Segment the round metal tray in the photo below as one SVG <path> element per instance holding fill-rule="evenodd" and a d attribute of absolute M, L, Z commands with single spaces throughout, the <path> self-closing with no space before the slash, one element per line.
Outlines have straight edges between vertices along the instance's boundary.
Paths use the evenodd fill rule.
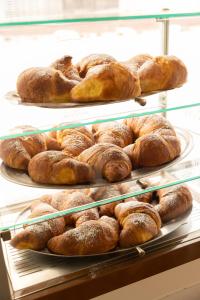
<path fill-rule="evenodd" d="M 190 210 L 183 215 L 166 223 L 165 223 L 163 227 L 161 227 L 159 235 L 158 235 L 153 239 L 149 241 L 139 245 L 127 248 L 117 248 L 109 252 L 86 255 L 73 255 L 69 256 L 65 255 L 61 255 L 52 253 L 46 248 L 43 250 L 39 251 L 33 250 L 28 250 L 34 253 L 47 256 L 67 258 L 90 258 L 106 256 L 111 255 L 115 255 L 127 252 L 135 249 L 138 251 L 142 250 L 142 247 L 152 244 L 165 237 L 176 230 L 177 229 L 183 224 L 185 223 L 190 214 L 192 210 L 191 208 Z M 30 214 L 30 206 L 25 209 L 18 215 L 16 220 L 15 223 L 16 224 L 21 221 L 27 219 Z M 18 231 L 19 230 L 14 231 L 15 235 Z"/>
<path fill-rule="evenodd" d="M 8 180 L 14 183 L 19 184 L 26 186 L 38 188 L 62 189 L 72 189 L 70 188 L 78 189 L 98 187 L 112 185 L 132 181 L 138 180 L 145 177 L 156 173 L 166 169 L 176 164 L 185 158 L 189 154 L 192 149 L 193 145 L 193 141 L 192 136 L 187 130 L 176 127 L 176 132 L 181 142 L 181 155 L 174 160 L 158 167 L 140 168 L 131 172 L 131 176 L 122 181 L 118 182 L 109 183 L 104 179 L 100 178 L 96 180 L 96 182 L 90 184 L 72 185 L 60 185 L 40 184 L 33 181 L 26 172 L 7 167 L 3 162 L 0 167 L 0 171 L 3 177 Z"/>
<path fill-rule="evenodd" d="M 9 101 L 11 103 L 17 105 L 33 106 L 47 108 L 71 108 L 76 107 L 91 106 L 104 105 L 113 103 L 117 103 L 127 101 L 133 100 L 137 102 L 141 105 L 144 106 L 146 103 L 145 99 L 142 98 L 151 95 L 160 93 L 167 90 L 161 90 L 159 91 L 152 91 L 147 93 L 143 93 L 139 96 L 134 99 L 114 100 L 99 101 L 81 102 L 72 102 L 52 103 L 40 103 L 26 102 L 22 102 L 21 99 L 16 91 L 10 91 L 5 95 L 5 99 Z"/>

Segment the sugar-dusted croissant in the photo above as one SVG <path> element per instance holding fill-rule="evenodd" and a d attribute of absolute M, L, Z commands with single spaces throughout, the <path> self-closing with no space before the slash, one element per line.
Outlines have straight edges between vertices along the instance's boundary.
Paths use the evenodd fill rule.
<path fill-rule="evenodd" d="M 45 248 L 47 243 L 49 239 L 57 235 L 58 235 L 62 234 L 65 230 L 65 222 L 63 217 L 58 217 L 60 218 L 53 219 L 36 224 L 31 225 L 26 227 L 21 231 L 14 236 L 11 240 L 11 245 L 16 248 L 21 249 L 26 249 L 41 250 Z M 43 215 L 57 212 L 58 211 L 51 206 L 46 203 L 40 203 L 33 209 L 30 218 L 38 217 Z"/>
<path fill-rule="evenodd" d="M 32 135 L 29 135 L 10 139 L 4 140 L 0 142 L 0 156 L 1 158 L 7 166 L 17 169 L 26 170 L 28 166 L 28 164 L 31 158 L 38 153 L 47 150 L 46 141 L 46 137 L 42 134 L 36 134 Z M 20 126 L 13 128 L 11 131 L 12 134 L 20 134 L 24 132 L 34 131 L 37 129 L 36 128 L 29 126 Z"/>
<path fill-rule="evenodd" d="M 85 57 L 77 64 L 77 68 L 80 75 L 83 79 L 85 77 L 87 73 L 90 68 L 95 66 L 98 65 L 104 64 L 108 64 L 112 62 L 116 62 L 116 59 L 113 57 L 109 55 L 105 54 L 92 54 Z"/>
<path fill-rule="evenodd" d="M 128 60 L 129 61 L 123 62 L 123 63 L 129 66 L 133 71 L 137 72 L 144 63 L 149 60 L 151 60 L 154 58 L 151 55 L 147 54 L 140 54 L 138 55 L 137 55 Z"/>
<path fill-rule="evenodd" d="M 92 182 L 94 179 L 94 172 L 92 168 L 88 164 L 68 157 L 67 155 L 60 151 L 45 151 L 38 154 L 33 157 L 30 161 L 28 167 L 28 172 L 31 178 L 35 181 L 39 183 L 54 184 L 67 184 L 65 185 L 84 183 Z"/>
<path fill-rule="evenodd" d="M 162 90 L 166 90 L 182 86 L 186 82 L 187 78 L 187 71 L 186 67 L 182 61 L 178 57 L 173 56 L 162 55 L 164 56 L 158 56 L 151 59 L 149 57 L 139 68 L 137 72 L 139 77 L 142 93 L 146 93 L 154 91 Z"/>
<path fill-rule="evenodd" d="M 79 75 L 79 73 L 76 67 L 72 63 L 72 57 L 68 55 L 66 55 L 52 63 L 50 67 L 52 67 L 54 69 L 61 71 L 63 75 L 67 78 L 71 80 L 80 81 L 81 81 L 81 79 Z"/>
<path fill-rule="evenodd" d="M 119 189 L 117 185 L 111 185 L 113 186 L 108 186 L 93 188 L 85 190 L 85 193 L 89 195 L 94 201 L 100 201 L 98 200 L 108 199 L 114 197 L 120 196 L 121 194 Z M 106 215 L 111 217 L 114 216 L 114 210 L 116 205 L 120 203 L 120 201 L 116 201 L 108 204 L 103 205 L 99 207 L 99 212 L 101 216 Z"/>
<path fill-rule="evenodd" d="M 124 65 L 117 62 L 111 62 L 104 64 L 96 65 L 88 70 L 86 75 L 84 79 L 71 90 L 71 95 L 72 101 L 79 102 L 104 101 L 117 100 L 129 99 L 137 97 L 141 92 L 139 80 L 137 75 L 128 67 Z"/>
<path fill-rule="evenodd" d="M 129 127 L 128 127 L 124 124 L 123 124 L 116 122 L 108 122 L 110 123 L 106 123 L 96 124 L 92 126 L 92 131 L 93 131 L 96 142 L 101 143 L 109 143 L 114 144 L 122 148 L 132 143 L 133 141 L 133 136 L 132 132 Z"/>
<path fill-rule="evenodd" d="M 126 194 L 136 192 L 143 190 L 143 189 L 140 185 L 135 182 L 130 182 L 126 183 L 123 183 L 119 185 L 119 189 L 121 193 L 122 194 Z M 147 192 L 147 193 L 136 196 L 129 198 L 125 199 L 124 202 L 134 201 L 136 200 L 141 202 L 150 203 L 152 199 L 153 193 L 151 192 Z"/>
<path fill-rule="evenodd" d="M 80 127 L 76 128 L 72 128 L 60 130 L 56 131 L 56 138 L 58 142 L 59 143 L 60 143 L 62 148 L 63 148 L 64 153 L 68 155 L 68 156 L 75 157 L 79 155 L 82 151 L 94 145 L 95 141 L 92 133 L 85 127 Z"/>
<path fill-rule="evenodd" d="M 85 150 L 79 155 L 78 159 L 82 162 L 87 163 L 94 168 L 97 177 L 104 178 L 110 182 L 114 182 L 122 180 L 129 176 L 132 168 L 130 160 L 126 153 L 119 147 L 115 145 L 107 143 L 99 143 Z"/>
<path fill-rule="evenodd" d="M 149 204 L 136 201 L 129 202 L 123 203 L 118 204 L 115 208 L 115 215 L 119 222 L 122 227 L 122 230 L 120 234 L 120 239 L 119 243 L 122 248 L 130 247 L 139 244 L 141 244 L 152 239 L 153 238 L 158 235 L 161 227 L 161 220 L 159 215 L 157 211 L 153 207 L 153 206 Z"/>
<path fill-rule="evenodd" d="M 99 220 L 95 220 L 87 221 L 82 224 L 74 229 L 72 229 L 56 237 L 51 238 L 48 243 L 48 248 L 51 252 L 59 254 L 70 255 L 87 255 L 92 254 L 103 253 L 113 249 L 117 246 L 119 235 L 119 229 L 118 222 L 114 219 L 106 216 L 102 216 Z"/>
<path fill-rule="evenodd" d="M 17 91 L 20 97 L 22 102 L 45 103 L 53 103 L 68 102 L 70 99 L 70 91 L 79 81 L 73 79 L 69 79 L 65 77 L 61 71 L 54 69 L 50 67 L 42 68 L 36 67 L 34 68 L 30 68 L 22 72 L 19 76 L 17 80 Z"/>
<path fill-rule="evenodd" d="M 183 186 L 178 186 L 167 188 L 157 191 L 157 195 L 159 199 L 159 204 L 156 205 L 155 208 L 158 212 L 162 220 L 162 222 L 166 222 L 178 217 L 182 215 L 189 210 L 192 206 L 192 195 L 188 188 L 187 187 L 182 185 Z"/>
<path fill-rule="evenodd" d="M 70 192 L 63 191 L 55 194 L 52 196 L 51 205 L 57 209 L 61 211 L 93 202 L 93 199 L 87 195 L 82 192 L 75 191 L 70 193 Z M 92 209 L 85 210 L 65 216 L 65 219 L 66 225 L 75 225 L 77 226 L 87 221 L 91 220 L 95 220 L 99 219 L 99 215 L 98 210 L 97 208 L 90 208 Z"/>
<path fill-rule="evenodd" d="M 132 130 L 135 140 L 136 139 L 135 143 L 124 148 L 124 150 L 128 155 L 132 161 L 134 167 L 153 167 L 158 166 L 171 161 L 180 155 L 181 149 L 180 141 L 177 136 L 175 131 L 169 121 L 163 117 L 158 115 L 154 115 L 150 116 L 144 116 L 140 117 L 132 118 L 125 120 L 125 124 Z"/>

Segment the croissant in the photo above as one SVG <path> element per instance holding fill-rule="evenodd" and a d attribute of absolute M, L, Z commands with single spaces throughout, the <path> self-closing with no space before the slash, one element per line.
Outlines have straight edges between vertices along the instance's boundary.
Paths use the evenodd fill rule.
<path fill-rule="evenodd" d="M 94 179 L 94 172 L 92 168 L 86 163 L 78 161 L 74 159 L 70 158 L 65 154 L 60 151 L 45 151 L 38 154 L 33 157 L 30 161 L 28 167 L 28 171 L 29 175 L 34 181 L 39 183 L 54 184 L 68 184 L 66 185 L 92 182 Z"/>
<path fill-rule="evenodd" d="M 48 243 L 48 248 L 51 252 L 59 254 L 68 255 L 86 255 L 106 252 L 115 248 L 117 245 L 119 234 L 119 227 L 117 221 L 114 219 L 106 216 L 102 216 L 99 220 L 95 220 L 87 221 L 82 224 L 74 229 L 72 229 L 56 237 L 51 238 Z"/>
<path fill-rule="evenodd" d="M 120 240 L 119 238 L 120 247 L 124 248 L 131 247 L 138 244 L 141 244 L 152 239 L 153 238 L 158 235 L 161 227 L 161 220 L 159 215 L 157 211 L 153 207 L 153 206 L 149 204 L 136 201 L 132 201 L 130 202 L 122 203 L 118 204 L 115 208 L 115 215 L 119 222 L 122 227 L 122 230 L 120 234 Z"/>
<path fill-rule="evenodd" d="M 4 140 L 0 142 L 0 156 L 4 163 L 8 166 L 12 168 L 23 170 L 27 170 L 28 164 L 32 157 L 38 153 L 47 150 L 46 141 L 44 135 L 40 134 L 35 134 L 33 135 L 29 135 L 10 139 Z M 36 128 L 29 126 L 19 126 L 11 130 L 12 135 L 13 134 L 20 134 L 24 132 L 34 131 L 37 129 Z"/>
<path fill-rule="evenodd" d="M 28 226 L 20 232 L 15 235 L 11 240 L 11 245 L 16 248 L 19 249 L 26 249 L 41 250 L 45 248 L 48 241 L 51 237 L 62 234 L 63 233 L 65 229 L 65 225 L 64 218 L 60 217 L 60 218 L 53 219 L 37 224 L 35 224 Z M 30 218 L 42 216 L 43 215 L 53 213 L 58 211 L 46 203 L 40 203 L 33 209 Z"/>
<path fill-rule="evenodd" d="M 118 186 L 113 185 L 111 186 L 107 186 L 94 188 L 85 190 L 85 193 L 91 197 L 94 201 L 100 201 L 98 200 L 108 199 L 114 197 L 120 196 L 121 194 L 119 189 Z M 115 202 L 110 203 L 100 206 L 99 208 L 99 212 L 101 216 L 106 215 L 111 217 L 114 216 L 114 209 L 117 204 L 119 204 L 119 200 Z"/>
<path fill-rule="evenodd" d="M 158 56 L 151 59 L 149 56 L 146 60 L 137 71 L 139 77 L 142 93 L 146 93 L 154 91 L 162 90 L 166 90 L 179 87 L 185 83 L 187 79 L 187 71 L 186 67 L 182 61 L 174 56 L 170 56 L 165 55 L 161 56 Z"/>
<path fill-rule="evenodd" d="M 87 128 L 83 127 L 80 127 L 76 128 L 59 130 L 56 132 L 56 136 L 58 143 L 60 143 L 62 148 L 63 148 L 64 153 L 68 155 L 68 156 L 75 157 L 79 155 L 82 151 L 94 145 L 94 139 L 93 135 Z"/>
<path fill-rule="evenodd" d="M 84 79 L 71 90 L 71 95 L 72 101 L 79 102 L 104 101 L 117 100 L 129 99 L 137 97 L 141 92 L 139 80 L 137 75 L 133 72 L 126 66 L 117 62 L 109 62 L 111 63 L 106 63 L 89 68 L 86 75 Z"/>
<path fill-rule="evenodd" d="M 85 57 L 78 63 L 76 67 L 77 67 L 79 74 L 83 79 L 85 77 L 87 73 L 90 68 L 95 66 L 98 65 L 104 64 L 108 64 L 112 62 L 116 62 L 116 59 L 109 55 L 105 54 L 92 54 Z"/>
<path fill-rule="evenodd" d="M 132 193 L 137 191 L 143 190 L 143 189 L 139 184 L 131 182 L 127 183 L 123 183 L 119 185 L 119 189 L 121 193 L 121 194 L 125 194 Z M 152 199 L 153 193 L 154 192 L 147 192 L 147 193 L 136 196 L 129 198 L 128 198 L 124 200 L 125 202 L 134 201 L 136 200 L 141 202 L 150 203 Z"/>
<path fill-rule="evenodd" d="M 192 206 L 192 195 L 188 188 L 185 186 L 176 186 L 178 187 L 173 187 L 167 188 L 157 191 L 157 195 L 159 200 L 159 204 L 156 205 L 155 208 L 158 212 L 162 220 L 162 222 L 167 222 L 171 220 L 180 216 L 189 210 Z"/>
<path fill-rule="evenodd" d="M 132 143 L 133 142 L 133 138 L 132 131 L 124 124 L 123 124 L 116 122 L 109 122 L 111 123 L 106 123 L 96 124 L 92 126 L 92 131 L 94 134 L 95 139 L 97 143 L 109 143 L 114 144 L 122 148 Z"/>
<path fill-rule="evenodd" d="M 137 72 L 140 67 L 147 61 L 151 60 L 154 58 L 151 55 L 147 54 L 140 54 L 138 55 L 137 55 L 128 60 L 129 61 L 124 62 L 124 64 L 128 65 L 133 71 Z"/>
<path fill-rule="evenodd" d="M 70 90 L 80 81 L 66 78 L 61 71 L 54 69 L 50 67 L 44 68 L 34 67 L 36 68 L 30 68 L 22 72 L 19 76 L 17 80 L 17 91 L 20 97 L 22 102 L 45 103 L 53 103 L 68 102 L 70 99 Z"/>
<path fill-rule="evenodd" d="M 94 168 L 97 177 L 102 177 L 106 179 L 110 182 L 114 182 L 122 180 L 129 176 L 132 168 L 130 159 L 128 157 L 123 151 L 120 147 L 107 143 L 99 143 L 83 151 L 78 157 L 79 161 L 87 163 Z"/>
<path fill-rule="evenodd" d="M 164 117 L 156 115 L 150 116 L 144 116 L 135 118 L 131 118 L 124 121 L 127 126 L 131 129 L 134 135 L 135 143 L 127 146 L 124 150 L 132 161 L 134 167 L 153 167 L 158 166 L 171 161 L 180 155 L 181 149 L 180 142 L 172 126 Z"/>
<path fill-rule="evenodd" d="M 51 205 L 57 209 L 61 211 L 93 202 L 93 199 L 87 195 L 81 192 L 76 191 L 72 192 L 68 192 L 64 191 L 65 192 L 60 192 L 53 195 L 52 198 Z M 81 224 L 86 221 L 99 219 L 99 215 L 98 210 L 97 208 L 93 208 L 75 213 L 73 213 L 65 216 L 65 221 L 66 225 L 73 225 L 75 224 L 77 226 Z"/>

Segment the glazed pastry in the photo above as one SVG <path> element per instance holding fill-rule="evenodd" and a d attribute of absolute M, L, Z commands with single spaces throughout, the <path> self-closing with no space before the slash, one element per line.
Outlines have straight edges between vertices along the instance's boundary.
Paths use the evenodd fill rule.
<path fill-rule="evenodd" d="M 167 121 L 164 117 L 157 115 L 152 115 L 150 116 L 145 116 L 133 118 L 128 119 L 124 121 L 127 126 L 132 130 L 135 141 L 135 143 L 127 146 L 124 150 L 130 158 L 134 167 L 155 167 L 171 161 L 180 155 L 181 151 L 181 147 L 180 142 L 177 136 L 175 131 L 169 121 Z"/>
<path fill-rule="evenodd" d="M 115 208 L 115 215 L 117 219 L 122 227 L 122 230 L 120 234 L 120 240 L 119 238 L 120 247 L 125 248 L 131 247 L 138 244 L 141 244 L 152 239 L 157 236 L 160 230 L 161 226 L 161 220 L 159 215 L 157 211 L 153 207 L 153 206 L 149 204 L 136 201 L 132 201 L 130 202 L 122 203 L 118 204 Z"/>
<path fill-rule="evenodd" d="M 0 156 L 4 163 L 8 166 L 12 168 L 23 170 L 26 170 L 28 166 L 29 162 L 34 155 L 43 151 L 47 150 L 46 141 L 46 139 L 43 134 L 33 134 L 35 135 L 30 135 L 18 137 L 1 141 L 0 144 Z M 27 132 L 36 131 L 37 129 L 33 127 L 29 126 L 18 126 L 11 130 L 11 134 L 20 134 L 24 132 Z"/>
<path fill-rule="evenodd" d="M 110 123 L 106 123 L 96 124 L 92 126 L 92 131 L 94 134 L 95 139 L 97 143 L 109 143 L 114 144 L 122 148 L 132 143 L 133 142 L 133 138 L 132 131 L 124 124 L 123 124 L 116 122 L 108 122 Z"/>
<path fill-rule="evenodd" d="M 70 255 L 87 255 L 100 253 L 104 253 L 115 248 L 117 244 L 119 236 L 119 227 L 117 221 L 114 219 L 106 216 L 102 216 L 99 220 L 95 220 L 87 221 L 82 224 L 74 229 L 72 229 L 62 234 L 57 237 L 51 238 L 48 243 L 48 249 L 52 252 L 57 254 Z"/>
<path fill-rule="evenodd" d="M 71 95 L 72 101 L 79 102 L 104 101 L 131 99 L 137 97 L 141 92 L 139 80 L 137 75 L 133 72 L 126 66 L 117 62 L 112 62 L 104 64 L 96 65 L 88 70 L 86 75 L 84 79 L 71 90 Z"/>
<path fill-rule="evenodd" d="M 167 222 L 182 215 L 188 211 L 192 206 L 192 195 L 188 188 L 185 186 L 177 186 L 173 187 L 167 188 L 157 191 L 157 195 L 159 200 L 159 204 L 156 205 L 155 208 L 158 212 L 162 220 L 162 222 Z"/>
<path fill-rule="evenodd" d="M 120 147 L 107 143 L 99 143 L 85 150 L 79 155 L 78 159 L 82 162 L 87 163 L 92 167 L 93 167 L 96 173 L 96 178 L 102 178 L 102 177 L 106 179 L 110 182 L 114 182 L 122 180 L 129 176 L 132 168 L 130 159 L 128 157 L 123 151 Z"/>
<path fill-rule="evenodd" d="M 78 161 L 74 159 L 70 158 L 65 154 L 60 151 L 45 151 L 34 156 L 30 161 L 28 167 L 28 171 L 29 175 L 34 181 L 39 183 L 54 184 L 67 184 L 65 185 L 78 184 L 92 182 L 94 179 L 94 172 L 92 168 L 86 163 Z"/>
<path fill-rule="evenodd" d="M 41 250 L 45 248 L 48 241 L 51 237 L 62 234 L 65 230 L 65 225 L 64 218 L 60 217 L 61 218 L 57 218 L 46 221 L 28 226 L 24 229 L 15 235 L 11 240 L 11 245 L 16 248 L 19 249 L 26 249 Z M 29 218 L 31 218 L 38 217 L 43 215 L 57 212 L 58 211 L 46 203 L 40 203 L 33 209 L 31 214 Z"/>
<path fill-rule="evenodd" d="M 94 188 L 85 190 L 85 193 L 89 195 L 94 201 L 98 201 L 100 200 L 107 199 L 119 196 L 121 195 L 119 188 L 115 185 L 111 185 L 113 186 L 107 186 Z M 110 203 L 100 206 L 99 208 L 99 212 L 101 216 L 106 215 L 111 217 L 114 216 L 114 212 L 115 206 L 121 202 L 122 201 L 117 201 L 115 202 Z"/>

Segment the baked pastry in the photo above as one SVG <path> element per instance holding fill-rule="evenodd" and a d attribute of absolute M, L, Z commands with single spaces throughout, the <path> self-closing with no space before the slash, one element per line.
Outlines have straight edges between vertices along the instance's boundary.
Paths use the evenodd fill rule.
<path fill-rule="evenodd" d="M 139 80 L 137 75 L 133 72 L 126 66 L 117 62 L 111 62 L 109 63 L 96 65 L 88 70 L 84 79 L 71 90 L 71 97 L 72 101 L 79 102 L 104 101 L 131 99 L 137 97 L 141 92 Z"/>
<path fill-rule="evenodd" d="M 23 170 L 27 170 L 28 164 L 31 158 L 38 153 L 47 150 L 46 141 L 46 137 L 42 134 L 36 134 L 32 135 L 28 135 L 14 138 L 0 141 L 0 156 L 4 163 L 8 166 L 12 168 Z M 21 134 L 25 132 L 29 132 L 37 130 L 36 128 L 29 126 L 20 126 L 13 128 L 11 131 L 12 134 Z"/>
<path fill-rule="evenodd" d="M 80 76 L 83 78 L 85 77 L 87 73 L 90 68 L 95 66 L 97 65 L 108 64 L 112 62 L 116 62 L 116 59 L 113 57 L 109 55 L 105 54 L 90 54 L 82 59 L 76 66 L 78 70 Z"/>
<path fill-rule="evenodd" d="M 58 218 L 57 218 L 46 221 L 28 226 L 24 229 L 15 235 L 11 240 L 11 245 L 16 248 L 19 249 L 26 249 L 41 250 L 45 248 L 48 241 L 51 237 L 62 234 L 65 230 L 65 225 L 64 218 L 60 217 Z M 30 218 L 38 217 L 43 215 L 57 212 L 58 211 L 46 203 L 39 203 L 39 204 L 35 206 L 31 213 Z"/>
<path fill-rule="evenodd" d="M 72 57 L 68 55 L 66 55 L 52 63 L 50 67 L 57 70 L 61 71 L 63 75 L 67 78 L 71 80 L 80 81 L 81 81 L 81 79 L 78 72 L 77 67 L 72 64 Z"/>
<path fill-rule="evenodd" d="M 130 67 L 133 71 L 137 72 L 144 63 L 149 60 L 152 60 L 153 58 L 151 55 L 147 54 L 139 54 L 124 62 L 123 63 Z"/>
<path fill-rule="evenodd" d="M 111 185 L 113 186 L 108 186 L 93 188 L 85 190 L 84 192 L 88 195 L 95 201 L 104 200 L 102 199 L 107 199 L 119 196 L 121 195 L 119 188 L 115 185 Z M 100 206 L 99 208 L 99 212 L 101 216 L 106 215 L 111 217 L 114 216 L 114 207 L 122 201 L 117 201 L 115 202 L 110 203 Z"/>
<path fill-rule="evenodd" d="M 97 143 L 109 143 L 114 144 L 122 148 L 132 143 L 133 141 L 133 136 L 132 132 L 129 127 L 128 127 L 124 124 L 123 124 L 116 122 L 108 122 L 110 123 L 106 123 L 96 124 L 92 126 L 92 131 L 94 134 L 95 139 Z"/>
<path fill-rule="evenodd" d="M 141 88 L 142 93 L 146 93 L 154 91 L 165 90 L 176 88 L 182 86 L 186 82 L 187 78 L 187 71 L 186 67 L 182 61 L 178 57 L 172 56 L 162 55 L 164 56 L 158 56 L 151 59 L 146 59 L 146 60 L 137 71 L 139 77 Z"/>
<path fill-rule="evenodd" d="M 158 235 L 161 227 L 161 220 L 159 215 L 157 211 L 153 207 L 153 206 L 149 204 L 136 201 L 129 202 L 123 203 L 118 204 L 115 208 L 115 215 L 119 222 L 122 227 L 122 232 L 121 230 L 119 241 L 120 247 L 124 248 L 131 247 L 138 244 L 141 244 L 152 239 L 153 238 Z"/>
<path fill-rule="evenodd" d="M 72 79 L 67 79 L 61 71 L 54 69 L 50 67 L 43 68 L 36 67 L 34 68 L 30 68 L 22 72 L 19 76 L 17 80 L 17 91 L 20 97 L 22 102 L 43 103 L 55 103 L 68 102 L 70 99 L 70 90 L 80 81 Z"/>
<path fill-rule="evenodd" d="M 192 195 L 188 188 L 186 186 L 180 185 L 182 186 L 178 186 L 162 189 L 158 191 L 157 192 L 157 193 L 159 204 L 155 205 L 155 208 L 158 212 L 162 220 L 162 222 L 167 222 L 182 215 L 188 211 L 192 206 Z"/>
<path fill-rule="evenodd" d="M 38 154 L 33 157 L 30 161 L 28 167 L 28 171 L 29 175 L 34 181 L 39 183 L 54 184 L 67 184 L 65 185 L 84 183 L 92 182 L 94 179 L 94 172 L 92 168 L 88 164 L 68 157 L 67 155 L 60 151 L 45 151 Z"/>
<path fill-rule="evenodd" d="M 121 194 L 125 194 L 132 193 L 138 191 L 144 190 L 145 189 L 140 186 L 142 185 L 140 185 L 135 182 L 129 182 L 127 183 L 123 183 L 119 185 L 119 189 L 121 193 Z M 153 193 L 154 192 L 146 192 L 148 193 L 141 194 L 137 196 L 131 197 L 124 200 L 124 202 L 135 201 L 137 201 L 136 200 L 141 202 L 150 203 L 152 201 Z"/>
<path fill-rule="evenodd" d="M 51 205 L 60 211 L 66 210 L 71 208 L 76 207 L 93 202 L 93 199 L 89 196 L 85 194 L 82 192 L 77 191 L 71 192 L 67 192 L 63 191 L 65 192 L 60 192 L 55 194 L 52 196 Z M 98 208 L 90 208 L 92 209 L 85 210 L 75 213 L 73 213 L 64 217 L 66 225 L 73 225 L 77 226 L 85 222 L 86 221 L 99 219 L 99 217 Z"/>
<path fill-rule="evenodd" d="M 66 232 L 56 237 L 51 238 L 48 243 L 48 249 L 52 252 L 57 254 L 70 255 L 87 255 L 107 252 L 113 249 L 117 246 L 119 235 L 119 227 L 117 221 L 114 219 L 106 216 L 102 216 L 99 220 L 95 220 L 87 221 L 82 224 L 74 229 L 69 230 Z"/>
<path fill-rule="evenodd" d="M 83 151 L 78 157 L 79 161 L 86 163 L 93 167 L 96 173 L 96 178 L 102 177 L 106 179 L 110 182 L 114 182 L 122 180 L 129 176 L 132 168 L 130 159 L 123 151 L 121 148 L 115 145 L 107 143 L 99 143 Z"/>
<path fill-rule="evenodd" d="M 60 143 L 63 150 L 65 154 L 71 157 L 75 157 L 79 155 L 82 151 L 94 145 L 95 141 L 92 133 L 85 127 L 80 127 L 76 128 L 72 128 L 60 130 L 56 131 L 56 138 L 58 142 L 59 143 Z M 62 125 L 64 126 L 64 122 Z"/>
<path fill-rule="evenodd" d="M 175 131 L 169 121 L 167 121 L 164 117 L 157 115 L 153 115 L 149 116 L 145 116 L 127 119 L 123 122 L 132 130 L 134 137 L 136 143 L 129 145 L 123 149 L 128 155 L 133 163 L 133 167 L 153 167 L 158 166 L 171 161 L 180 155 L 181 151 L 181 147 L 180 142 L 177 136 Z"/>

